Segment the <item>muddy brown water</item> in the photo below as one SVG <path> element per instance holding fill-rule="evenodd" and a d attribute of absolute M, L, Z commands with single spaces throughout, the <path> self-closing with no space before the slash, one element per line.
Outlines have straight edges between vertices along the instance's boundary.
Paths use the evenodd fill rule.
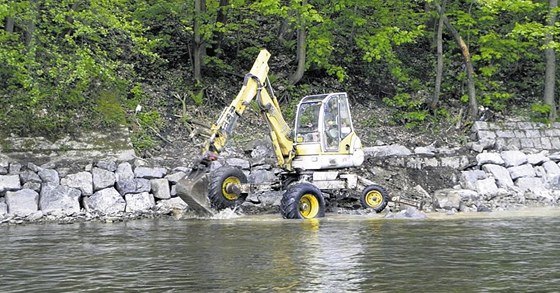
<path fill-rule="evenodd" d="M 0 226 L 0 291 L 5 292 L 498 292 L 556 292 L 560 290 L 560 209 L 539 209 L 504 213 L 453 215 L 431 214 L 426 220 L 388 220 L 379 215 L 361 216 L 328 215 L 324 219 L 308 221 L 282 220 L 277 215 L 249 216 L 220 219 L 173 219 L 139 220 L 116 223 L 39 224 L 14 226 Z"/>

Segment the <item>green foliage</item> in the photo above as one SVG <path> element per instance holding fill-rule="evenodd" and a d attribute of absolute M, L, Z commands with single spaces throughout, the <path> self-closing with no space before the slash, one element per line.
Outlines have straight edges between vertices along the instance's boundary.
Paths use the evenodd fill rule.
<path fill-rule="evenodd" d="M 192 93 L 191 91 L 190 96 L 191 100 L 193 101 L 196 106 L 200 106 L 203 104 L 204 100 L 204 89 L 201 90 L 196 93 Z"/>
<path fill-rule="evenodd" d="M 94 109 L 100 116 L 100 120 L 101 126 L 106 127 L 112 127 L 124 125 L 126 124 L 126 119 L 125 112 L 123 108 L 117 91 L 112 89 L 110 90 L 102 90 L 100 93 L 95 106 Z"/>
<path fill-rule="evenodd" d="M 535 103 L 531 105 L 531 116 L 532 120 L 536 122 L 547 123 L 549 122 L 549 117 L 551 109 L 550 105 L 541 103 Z"/>
<path fill-rule="evenodd" d="M 135 148 L 139 153 L 143 153 L 148 150 L 152 149 L 158 145 L 158 141 L 154 134 L 158 132 L 158 129 L 163 126 L 164 122 L 160 115 L 157 111 L 149 111 L 137 113 L 136 120 L 136 127 L 133 128 L 133 131 L 131 136 L 131 140 Z"/>

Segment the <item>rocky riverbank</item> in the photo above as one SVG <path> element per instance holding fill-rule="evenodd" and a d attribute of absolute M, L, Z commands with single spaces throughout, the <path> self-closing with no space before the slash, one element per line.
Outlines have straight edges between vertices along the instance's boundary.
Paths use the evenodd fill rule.
<path fill-rule="evenodd" d="M 525 207 L 557 206 L 560 199 L 560 154 L 556 150 L 560 130 L 546 129 L 533 123 L 514 124 L 520 128 L 508 131 L 493 125 L 477 122 L 473 127 L 476 138 L 463 146 L 449 147 L 420 146 L 412 148 L 399 144 L 386 145 L 381 142 L 376 146 L 365 148 L 366 160 L 363 166 L 355 171 L 386 188 L 392 196 L 423 202 L 423 212 L 457 213 L 513 210 Z M 179 216 L 189 212 L 188 206 L 176 195 L 175 184 L 189 173 L 189 166 L 176 166 L 171 158 L 149 161 L 131 156 L 128 151 L 126 156 L 109 156 L 99 159 L 86 158 L 69 160 L 57 153 L 56 160 L 49 159 L 47 163 L 37 165 L 33 162 L 23 162 L 20 156 L 14 159 L 0 153 L 0 223 L 14 224 L 47 221 L 67 223 L 77 221 L 115 221 L 142 217 Z M 251 183 L 269 182 L 280 171 L 275 168 L 269 144 L 264 141 L 251 142 L 251 149 L 230 148 L 223 153 L 224 157 L 214 163 L 213 168 L 225 165 L 234 166 L 243 170 Z M 282 192 L 251 195 L 244 204 L 234 211 L 239 214 L 277 213 Z M 357 194 L 343 192 L 338 194 L 326 194 L 327 212 L 351 214 L 371 213 L 362 209 Z M 422 214 L 397 203 L 390 203 L 388 217 L 422 218 Z M 181 156 L 181 162 L 191 162 L 197 151 L 191 149 L 190 154 Z M 524 144 L 531 148 L 520 148 Z"/>

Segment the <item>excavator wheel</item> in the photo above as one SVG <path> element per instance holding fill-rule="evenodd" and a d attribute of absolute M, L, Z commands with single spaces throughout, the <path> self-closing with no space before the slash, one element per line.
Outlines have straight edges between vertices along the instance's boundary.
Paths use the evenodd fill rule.
<path fill-rule="evenodd" d="M 382 187 L 378 185 L 369 185 L 363 190 L 361 195 L 360 200 L 362 207 L 368 209 L 372 209 L 378 213 L 384 210 L 388 203 L 389 199 L 387 191 Z"/>
<path fill-rule="evenodd" d="M 240 169 L 233 167 L 221 167 L 213 171 L 209 176 L 209 188 L 208 197 L 212 206 L 216 209 L 219 210 L 238 205 L 244 202 L 246 197 L 241 195 L 240 186 L 243 183 L 247 183 L 247 179 L 244 173 Z"/>
<path fill-rule="evenodd" d="M 280 208 L 283 218 L 290 219 L 306 219 L 324 217 L 325 213 L 325 201 L 320 190 L 315 186 L 309 183 L 298 183 L 290 186 L 284 194 L 282 198 Z"/>

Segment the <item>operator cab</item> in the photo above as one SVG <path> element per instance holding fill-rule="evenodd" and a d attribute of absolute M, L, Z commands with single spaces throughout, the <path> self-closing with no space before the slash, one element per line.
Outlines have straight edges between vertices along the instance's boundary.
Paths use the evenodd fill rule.
<path fill-rule="evenodd" d="M 294 168 L 312 170 L 334 168 L 342 168 L 360 166 L 364 160 L 364 156 L 361 143 L 353 128 L 348 100 L 346 93 L 332 93 L 307 96 L 300 101 L 297 109 L 295 131 L 295 141 L 296 157 L 293 161 Z"/>

